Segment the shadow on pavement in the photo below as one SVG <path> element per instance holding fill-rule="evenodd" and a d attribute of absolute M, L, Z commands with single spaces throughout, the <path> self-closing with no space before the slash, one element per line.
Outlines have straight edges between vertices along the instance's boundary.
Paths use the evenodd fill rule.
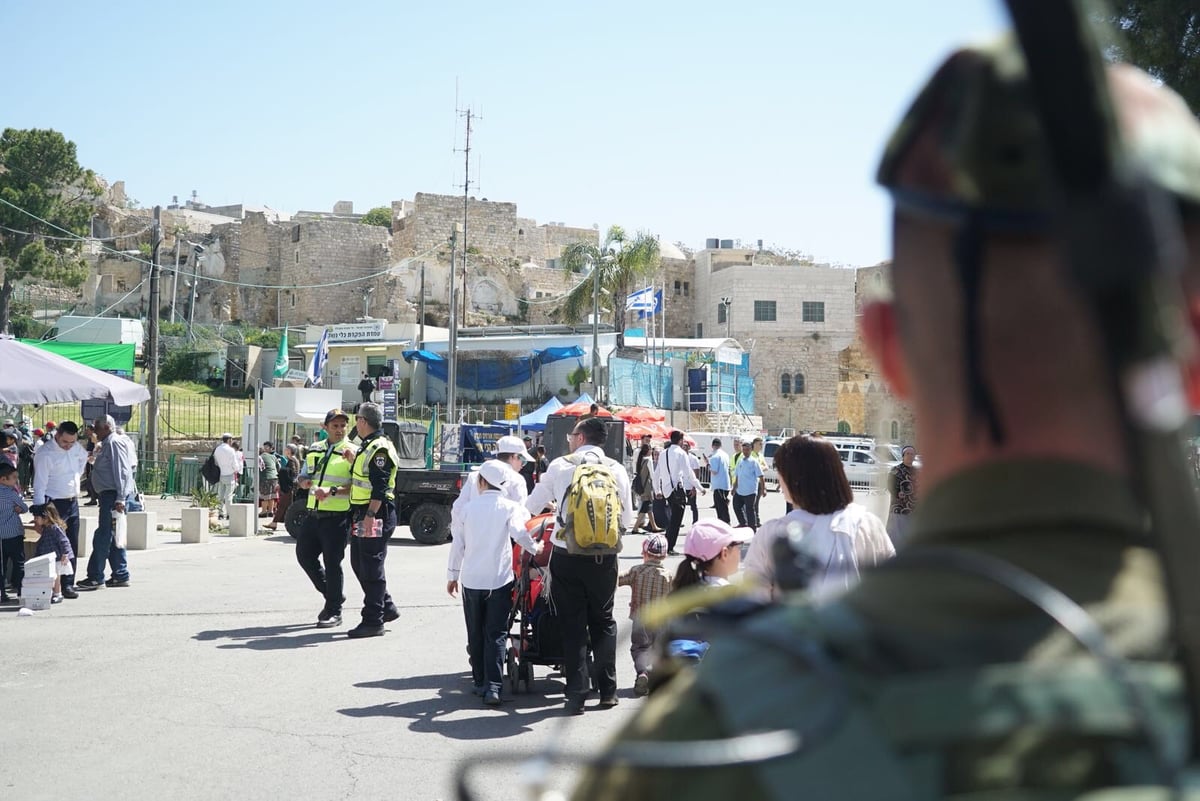
<path fill-rule="evenodd" d="M 274 650 L 310 647 L 336 639 L 337 631 L 330 629 L 315 630 L 313 624 L 291 624 L 278 626 L 250 627 L 237 629 L 201 631 L 192 638 L 199 641 L 232 640 L 232 642 L 216 646 L 223 649 L 242 648 L 257 650 Z M 288 636 L 301 631 L 308 633 L 296 636 Z"/>
<path fill-rule="evenodd" d="M 471 693 L 470 673 L 462 672 L 390 679 L 356 684 L 355 687 L 404 691 L 436 689 L 438 696 L 397 703 L 384 703 L 366 707 L 340 709 L 338 713 L 352 717 L 394 717 L 411 719 L 410 731 L 434 733 L 456 740 L 483 740 L 505 738 L 532 731 L 532 724 L 544 719 L 563 715 L 562 682 L 543 676 L 534 680 L 531 692 L 512 694 L 506 681 L 502 706 L 495 708 L 484 707 L 480 698 Z"/>

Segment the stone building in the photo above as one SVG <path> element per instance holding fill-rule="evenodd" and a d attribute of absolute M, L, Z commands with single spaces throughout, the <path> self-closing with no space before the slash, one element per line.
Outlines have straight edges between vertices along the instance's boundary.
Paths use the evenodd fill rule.
<path fill-rule="evenodd" d="M 738 340 L 750 355 L 750 372 L 756 383 L 756 410 L 769 432 L 786 428 L 832 430 L 837 428 L 841 352 L 855 340 L 855 271 L 807 263 L 759 264 L 757 249 L 710 247 L 696 253 L 692 293 L 695 306 L 693 336 L 725 336 Z"/>
<path fill-rule="evenodd" d="M 914 416 L 910 407 L 892 393 L 867 352 L 860 330 L 856 330 L 855 340 L 841 352 L 838 391 L 838 429 L 874 436 L 878 440 L 900 443 L 913 443 L 916 436 Z M 890 294 L 890 263 L 855 270 L 855 304 L 856 316 L 860 315 L 864 304 L 874 298 L 885 297 Z"/>

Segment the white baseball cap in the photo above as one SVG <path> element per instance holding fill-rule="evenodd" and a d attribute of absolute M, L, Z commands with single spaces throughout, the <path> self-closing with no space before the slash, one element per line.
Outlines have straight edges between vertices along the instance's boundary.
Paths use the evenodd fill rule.
<path fill-rule="evenodd" d="M 533 457 L 529 454 L 522 439 L 512 435 L 508 435 L 500 438 L 497 442 L 496 454 L 519 454 L 525 461 L 530 462 L 534 461 Z"/>
<path fill-rule="evenodd" d="M 490 460 L 483 463 L 479 469 L 479 474 L 489 483 L 496 487 L 500 487 L 508 481 L 509 477 L 509 470 L 506 466 L 499 462 L 494 460 Z"/>

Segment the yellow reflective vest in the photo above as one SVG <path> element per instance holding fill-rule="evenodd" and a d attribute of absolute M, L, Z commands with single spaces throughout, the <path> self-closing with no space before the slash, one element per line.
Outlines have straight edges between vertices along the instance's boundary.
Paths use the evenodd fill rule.
<path fill-rule="evenodd" d="M 372 488 L 369 473 L 372 462 L 380 451 L 385 451 L 390 460 L 390 471 L 386 496 L 389 501 L 394 501 L 394 490 L 397 473 L 398 456 L 390 439 L 381 432 L 377 432 L 358 453 L 352 468 L 351 481 L 350 503 L 355 506 L 365 505 L 371 500 Z"/>
<path fill-rule="evenodd" d="M 321 487 L 328 487 L 335 490 L 335 494 L 323 501 L 318 502 L 314 493 L 310 490 L 306 507 L 311 510 L 334 512 L 344 512 L 349 511 L 351 500 L 350 493 L 352 462 L 344 458 L 343 451 L 348 448 L 355 451 L 355 445 L 344 439 L 320 450 L 311 451 L 306 457 L 308 477 L 313 481 L 312 488 Z"/>

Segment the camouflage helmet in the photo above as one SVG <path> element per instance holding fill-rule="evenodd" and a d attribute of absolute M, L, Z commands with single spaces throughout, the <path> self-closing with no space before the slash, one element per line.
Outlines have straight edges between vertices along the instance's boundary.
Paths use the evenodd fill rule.
<path fill-rule="evenodd" d="M 877 174 L 878 182 L 891 191 L 897 203 L 944 214 L 972 210 L 1019 220 L 1042 220 L 1052 211 L 1056 188 L 1040 121 L 1032 99 L 1024 59 L 1014 38 L 1007 36 L 993 43 L 955 51 L 940 67 L 915 100 L 890 139 Z M 1200 207 L 1200 123 L 1177 94 L 1130 65 L 1110 65 L 1107 69 L 1108 82 L 1128 159 L 1154 183 L 1176 195 L 1186 206 Z"/>

